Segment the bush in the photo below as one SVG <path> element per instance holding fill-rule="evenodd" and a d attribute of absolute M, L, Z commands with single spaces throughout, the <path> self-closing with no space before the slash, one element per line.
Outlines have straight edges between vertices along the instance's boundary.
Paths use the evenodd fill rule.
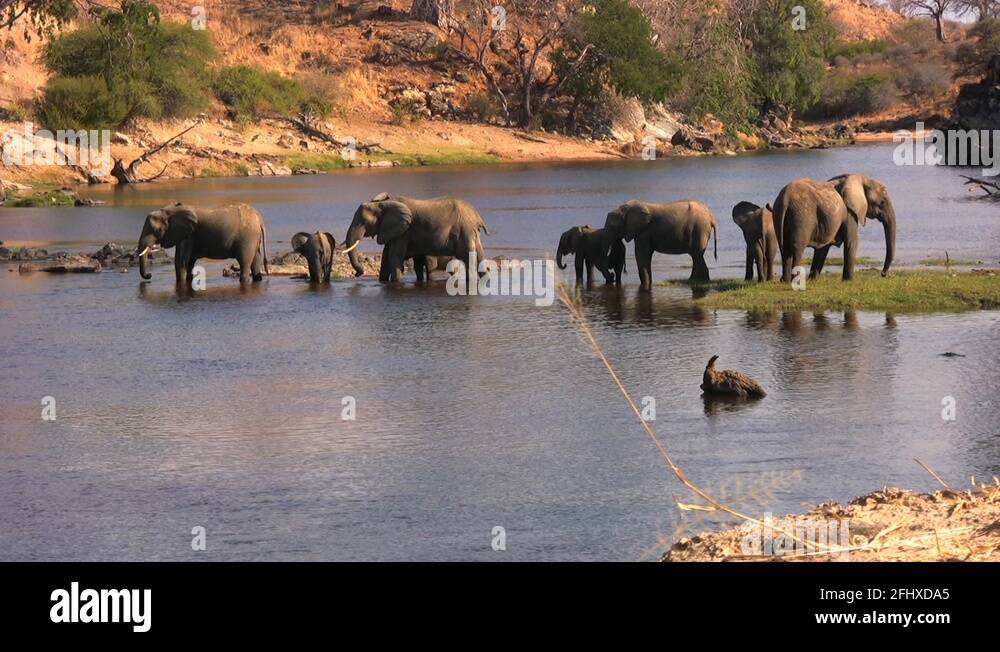
<path fill-rule="evenodd" d="M 464 104 L 465 112 L 477 121 L 488 121 L 496 115 L 497 111 L 491 98 L 487 93 L 472 93 L 466 97 Z"/>
<path fill-rule="evenodd" d="M 204 109 L 209 102 L 207 62 L 214 56 L 214 49 L 206 33 L 182 24 L 161 23 L 155 6 L 140 0 L 123 0 L 120 9 L 94 8 L 94 22 L 49 40 L 41 58 L 53 75 L 46 88 L 42 111 L 49 127 L 64 128 L 118 127 L 136 118 L 187 117 Z M 79 120 L 69 124 L 65 120 Z"/>
<path fill-rule="evenodd" d="M 57 77 L 50 80 L 45 89 L 45 97 L 42 107 L 42 121 L 50 129 L 113 129 L 124 123 L 129 113 L 129 109 L 125 101 L 111 92 L 102 77 L 94 76 L 81 76 L 77 77 Z"/>
<path fill-rule="evenodd" d="M 26 99 L 20 99 L 12 102 L 4 107 L 0 107 L 0 120 L 16 122 L 23 122 L 31 120 L 35 110 L 34 102 Z"/>
<path fill-rule="evenodd" d="M 858 115 L 867 115 L 888 109 L 897 99 L 896 87 L 890 76 L 883 74 L 844 75 L 833 73 L 824 80 L 820 100 L 808 113 L 813 117 L 838 119 Z"/>
<path fill-rule="evenodd" d="M 932 62 L 911 61 L 904 64 L 896 79 L 897 86 L 907 98 L 916 100 L 918 99 L 933 98 L 946 92 L 951 87 L 952 77 L 950 70 L 944 65 Z"/>
<path fill-rule="evenodd" d="M 832 61 L 839 57 L 844 57 L 848 59 L 854 59 L 866 55 L 881 54 L 889 47 L 889 43 L 883 39 L 876 39 L 872 40 L 851 42 L 841 41 L 834 43 L 830 49 L 829 56 Z"/>
<path fill-rule="evenodd" d="M 324 117 L 332 111 L 331 98 L 325 95 L 326 91 L 318 87 L 308 90 L 297 80 L 283 77 L 276 73 L 244 65 L 224 68 L 217 73 L 213 86 L 216 95 L 227 106 L 232 117 L 241 122 L 258 119 L 269 114 L 290 115 L 301 112 Z"/>

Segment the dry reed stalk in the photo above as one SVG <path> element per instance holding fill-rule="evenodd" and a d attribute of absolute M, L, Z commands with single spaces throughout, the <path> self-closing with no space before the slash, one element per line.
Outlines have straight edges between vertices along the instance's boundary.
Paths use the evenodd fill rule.
<path fill-rule="evenodd" d="M 557 277 L 557 290 L 560 301 L 566 306 L 573 322 L 584 340 L 602 363 L 643 429 L 677 480 L 693 493 L 705 501 L 713 508 L 755 525 L 768 528 L 802 544 L 804 548 L 825 549 L 824 554 L 834 554 L 838 549 L 819 542 L 807 541 L 770 523 L 765 522 L 730 507 L 717 500 L 688 478 L 682 468 L 674 461 L 666 448 L 643 417 L 639 408 L 633 399 L 594 335 L 588 320 L 584 314 L 579 297 L 573 295 L 561 277 Z"/>

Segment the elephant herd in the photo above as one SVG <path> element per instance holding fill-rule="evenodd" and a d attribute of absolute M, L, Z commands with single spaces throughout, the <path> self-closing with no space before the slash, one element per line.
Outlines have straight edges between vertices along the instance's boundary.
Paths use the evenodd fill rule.
<path fill-rule="evenodd" d="M 733 208 L 732 217 L 743 233 L 746 244 L 746 280 L 752 280 L 754 267 L 759 281 L 773 279 L 773 256 L 780 251 L 783 282 L 791 281 L 792 270 L 800 265 L 806 247 L 814 248 L 810 279 L 821 273 L 830 246 L 844 246 L 843 280 L 852 279 L 859 243 L 858 229 L 870 218 L 883 223 L 886 247 L 883 276 L 887 274 L 894 257 L 896 222 L 894 209 L 884 184 L 861 174 L 845 174 L 823 182 L 800 178 L 783 187 L 772 204 L 762 207 L 743 200 Z M 691 281 L 710 280 L 705 253 L 714 235 L 714 255 L 717 260 L 717 223 L 707 206 L 691 199 L 661 204 L 630 200 L 607 214 L 604 227 L 574 226 L 561 235 L 555 263 L 564 270 L 563 257 L 573 254 L 577 282 L 592 281 L 595 266 L 608 282 L 620 285 L 626 269 L 624 242 L 634 241 L 636 267 L 642 289 L 650 290 L 652 253 L 689 254 L 693 262 Z M 383 246 L 379 279 L 383 282 L 400 280 L 406 260 L 411 259 L 419 282 L 451 256 L 464 261 L 471 273 L 485 257 L 479 233 L 490 234 L 477 209 L 457 198 L 416 199 L 390 196 L 385 192 L 358 206 L 348 230 L 341 254 L 347 254 L 358 277 L 364 273 L 357 249 L 363 237 L 372 237 Z M 148 280 L 147 257 L 151 247 L 175 248 L 175 271 L 178 284 L 191 283 L 194 264 L 200 258 L 238 260 L 241 282 L 259 281 L 268 270 L 263 217 L 252 206 L 241 204 L 211 209 L 199 209 L 180 203 L 151 212 L 146 218 L 137 247 L 142 277 Z M 337 244 L 330 232 L 301 233 L 292 236 L 292 248 L 306 259 L 312 282 L 329 282 Z"/>
<path fill-rule="evenodd" d="M 895 254 L 896 216 L 888 192 L 881 182 L 860 174 L 845 174 L 823 182 L 807 179 L 794 180 L 781 190 L 773 203 L 762 207 L 747 201 L 739 202 L 732 210 L 733 220 L 742 230 L 746 244 L 745 281 L 753 280 L 755 267 L 758 281 L 773 280 L 773 259 L 780 249 L 783 281 L 790 282 L 793 270 L 801 264 L 806 246 L 815 248 L 809 277 L 814 278 L 821 272 L 831 246 L 844 247 L 843 280 L 850 280 L 853 276 L 859 241 L 858 229 L 870 218 L 881 222 L 884 228 L 886 252 L 882 275 L 887 275 Z M 651 285 L 650 267 L 653 252 L 691 255 L 693 265 L 690 280 L 709 281 L 709 271 L 705 261 L 705 253 L 716 228 L 715 218 L 705 204 L 690 199 L 663 204 L 629 201 L 608 214 L 603 230 L 577 225 L 563 233 L 557 251 L 557 264 L 564 270 L 563 256 L 575 255 L 576 281 L 582 283 L 584 268 L 590 283 L 595 266 L 609 283 L 620 284 L 625 266 L 625 250 L 621 240 L 635 241 L 635 258 L 641 287 L 648 290 Z"/>

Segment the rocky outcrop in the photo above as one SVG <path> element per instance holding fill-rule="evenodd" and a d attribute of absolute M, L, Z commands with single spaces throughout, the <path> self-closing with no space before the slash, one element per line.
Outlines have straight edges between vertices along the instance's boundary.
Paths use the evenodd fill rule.
<path fill-rule="evenodd" d="M 989 130 L 1000 129 L 1000 54 L 993 56 L 987 65 L 987 70 L 982 80 L 978 82 L 965 84 L 961 87 L 955 105 L 950 128 L 973 130 Z"/>

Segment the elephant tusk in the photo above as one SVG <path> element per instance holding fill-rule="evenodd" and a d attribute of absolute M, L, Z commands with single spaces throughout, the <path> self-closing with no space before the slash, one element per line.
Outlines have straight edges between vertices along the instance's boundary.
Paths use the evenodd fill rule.
<path fill-rule="evenodd" d="M 345 254 L 346 254 L 354 250 L 360 244 L 360 240 L 358 240 L 350 247 L 346 249 L 345 249 L 340 253 Z"/>
<path fill-rule="evenodd" d="M 149 253 L 150 247 L 147 246 L 143 251 L 135 255 L 138 257 L 141 257 L 147 254 L 148 251 Z"/>

